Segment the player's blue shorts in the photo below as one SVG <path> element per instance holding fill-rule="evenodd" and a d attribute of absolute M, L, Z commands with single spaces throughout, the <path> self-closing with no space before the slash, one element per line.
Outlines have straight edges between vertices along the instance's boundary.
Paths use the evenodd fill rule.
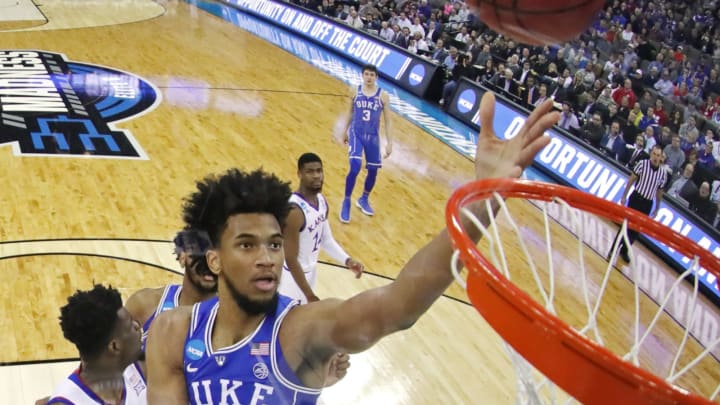
<path fill-rule="evenodd" d="M 351 128 L 348 135 L 349 153 L 349 159 L 362 159 L 364 151 L 366 163 L 366 167 L 370 166 L 381 167 L 381 156 L 380 139 L 379 134 L 357 134 Z"/>

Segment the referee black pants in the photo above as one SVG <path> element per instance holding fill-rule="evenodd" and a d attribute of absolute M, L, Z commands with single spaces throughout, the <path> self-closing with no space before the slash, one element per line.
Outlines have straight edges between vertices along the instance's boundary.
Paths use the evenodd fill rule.
<path fill-rule="evenodd" d="M 628 207 L 636 210 L 648 215 L 650 214 L 653 206 L 653 200 L 645 198 L 638 193 L 634 191 L 630 196 L 628 200 Z M 620 254 L 625 255 L 628 253 L 628 246 L 626 246 L 623 238 L 619 230 L 615 240 L 620 237 Z M 630 245 L 634 242 L 638 236 L 638 232 L 628 228 L 628 238 Z"/>

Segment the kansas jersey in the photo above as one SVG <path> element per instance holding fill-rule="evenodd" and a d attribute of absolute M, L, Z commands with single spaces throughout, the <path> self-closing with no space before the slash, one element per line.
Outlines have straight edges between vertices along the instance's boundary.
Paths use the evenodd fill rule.
<path fill-rule="evenodd" d="M 176 308 L 178 306 L 179 298 L 182 289 L 182 285 L 167 285 L 164 289 L 163 293 L 155 312 L 147 319 L 143 325 L 142 341 L 142 350 L 145 351 L 146 344 L 149 328 L 154 319 L 162 312 Z"/>
<path fill-rule="evenodd" d="M 299 238 L 298 261 L 302 268 L 310 286 L 314 289 L 317 279 L 317 267 L 319 255 L 324 236 L 323 230 L 328 219 L 328 206 L 324 197 L 318 193 L 318 203 L 317 208 L 308 202 L 303 196 L 297 193 L 293 193 L 290 198 L 290 203 L 298 207 L 303 212 L 304 218 L 304 223 L 300 231 Z M 280 284 L 279 293 L 304 302 L 307 299 L 295 282 L 286 264 L 284 264 Z"/>
<path fill-rule="evenodd" d="M 46 404 L 85 405 L 107 404 L 81 380 L 80 375 L 80 370 L 78 369 L 56 387 L 50 399 Z M 137 362 L 128 366 L 123 373 L 123 381 L 124 385 L 122 393 L 122 400 L 118 404 L 129 405 L 147 405 L 147 387 L 145 378 Z"/>
<path fill-rule="evenodd" d="M 304 387 L 286 362 L 278 342 L 278 332 L 285 315 L 296 305 L 295 301 L 281 295 L 276 312 L 266 316 L 254 332 L 242 340 L 228 347 L 215 349 L 211 344 L 211 337 L 219 302 L 217 297 L 194 305 L 189 330 L 184 349 L 184 371 L 190 405 L 197 405 L 271 405 L 275 404 L 300 405 L 316 404 L 321 390 Z"/>
<path fill-rule="evenodd" d="M 357 92 L 353 100 L 354 105 L 352 121 L 350 131 L 354 134 L 359 136 L 364 135 L 379 135 L 380 118 L 383 108 L 383 103 L 381 97 L 382 90 L 379 87 L 374 95 L 370 96 L 365 95 L 362 90 L 362 85 L 358 85 Z"/>

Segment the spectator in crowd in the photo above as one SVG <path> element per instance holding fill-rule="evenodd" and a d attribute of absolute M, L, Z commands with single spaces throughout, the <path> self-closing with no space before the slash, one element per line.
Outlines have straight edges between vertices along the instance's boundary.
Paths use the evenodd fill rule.
<path fill-rule="evenodd" d="M 611 123 L 611 124 L 607 133 L 602 137 L 600 146 L 602 151 L 614 159 L 618 160 L 626 154 L 626 144 L 620 131 L 620 126 L 619 122 L 615 121 Z"/>
<path fill-rule="evenodd" d="M 676 106 L 673 111 L 669 119 L 668 124 L 669 128 L 674 132 L 679 132 L 679 129 L 684 122 L 684 114 L 683 109 Z"/>
<path fill-rule="evenodd" d="M 641 135 L 637 135 L 634 145 L 626 144 L 626 150 L 622 160 L 627 168 L 631 170 L 639 161 L 649 158 L 649 154 L 645 151 L 645 137 Z"/>
<path fill-rule="evenodd" d="M 686 153 L 690 148 L 694 147 L 698 139 L 699 134 L 699 130 L 696 126 L 696 122 L 695 117 L 691 115 L 687 118 L 687 122 L 681 125 L 678 131 L 681 139 L 681 147 Z"/>
<path fill-rule="evenodd" d="M 455 46 L 451 46 L 446 57 L 443 62 L 443 64 L 450 72 L 453 69 L 456 63 L 456 59 L 458 54 L 458 50 Z"/>
<path fill-rule="evenodd" d="M 658 125 L 663 126 L 667 125 L 668 117 L 666 112 L 665 112 L 663 100 L 659 97 L 654 100 L 654 109 L 653 107 L 654 114 L 657 120 Z"/>
<path fill-rule="evenodd" d="M 708 171 L 712 171 L 716 166 L 716 162 L 712 152 L 713 152 L 713 142 L 707 142 L 703 147 L 699 148 L 697 158 L 700 165 Z"/>
<path fill-rule="evenodd" d="M 390 26 L 388 22 L 389 21 L 382 21 L 381 23 L 381 27 L 378 33 L 380 37 L 386 41 L 391 42 L 392 42 L 395 36 L 395 32 Z"/>
<path fill-rule="evenodd" d="M 581 131 L 581 138 L 583 139 L 595 148 L 599 149 L 601 140 L 605 132 L 600 113 L 594 113 L 591 118 L 583 127 Z"/>
<path fill-rule="evenodd" d="M 613 99 L 617 104 L 622 105 L 622 100 L 627 97 L 627 105 L 632 106 L 636 103 L 637 99 L 636 95 L 632 89 L 632 81 L 629 79 L 625 79 L 623 83 L 623 87 L 617 88 L 612 94 Z"/>
<path fill-rule="evenodd" d="M 543 83 L 538 86 L 539 93 L 537 98 L 533 104 L 535 106 L 537 106 L 541 104 L 549 97 L 547 93 L 548 89 L 547 85 Z"/>
<path fill-rule="evenodd" d="M 702 219 L 711 224 L 713 224 L 718 211 L 717 204 L 711 201 L 710 196 L 710 185 L 707 181 L 703 181 L 699 187 L 697 195 L 690 201 L 689 208 Z"/>
<path fill-rule="evenodd" d="M 357 13 L 354 8 L 351 8 L 351 9 L 347 17 L 344 22 L 350 26 L 356 29 L 361 29 L 364 27 L 364 23 Z"/>
<path fill-rule="evenodd" d="M 677 135 L 672 133 L 669 127 L 665 126 L 661 127 L 660 128 L 659 134 L 658 136 L 656 132 L 658 143 L 658 144 L 664 148 L 669 145 L 671 144 L 672 136 Z"/>
<path fill-rule="evenodd" d="M 648 128 L 652 127 L 656 127 L 658 124 L 654 111 L 654 107 L 648 107 L 645 114 L 641 116 L 637 126 L 639 130 L 643 131 Z"/>
<path fill-rule="evenodd" d="M 667 97 L 673 95 L 674 85 L 670 79 L 670 75 L 669 71 L 665 69 L 662 73 L 661 77 L 654 83 L 653 88 L 658 91 L 661 95 Z"/>
<path fill-rule="evenodd" d="M 653 128 L 652 127 L 648 127 L 642 132 L 642 136 L 644 136 L 645 142 L 645 151 L 649 154 L 653 147 L 657 146 L 657 141 L 655 137 Z"/>
<path fill-rule="evenodd" d="M 427 26 L 428 28 L 425 34 L 425 40 L 429 43 L 435 43 L 440 38 L 442 33 L 442 29 L 436 21 L 432 20 L 429 21 Z"/>
<path fill-rule="evenodd" d="M 402 48 L 407 49 L 409 45 L 411 37 L 410 36 L 410 31 L 409 27 L 401 27 L 401 29 L 400 33 L 396 36 L 394 41 L 395 45 L 396 45 Z"/>
<path fill-rule="evenodd" d="M 668 190 L 668 194 L 677 200 L 682 204 L 687 207 L 689 206 L 689 202 L 694 200 L 699 190 L 692 180 L 694 170 L 694 166 L 689 162 L 682 165 L 682 172 L 675 176 Z"/>
<path fill-rule="evenodd" d="M 529 75 L 526 79 L 524 85 L 520 89 L 519 94 L 521 101 L 522 105 L 527 108 L 532 109 L 536 100 L 539 96 L 539 90 L 535 82 L 535 76 Z"/>
<path fill-rule="evenodd" d="M 673 174 L 679 171 L 686 158 L 685 154 L 680 147 L 680 135 L 674 134 L 671 139 L 671 143 L 663 148 L 663 152 L 666 157 L 666 164 L 668 164 L 672 170 Z"/>
<path fill-rule="evenodd" d="M 434 47 L 433 52 L 430 58 L 437 63 L 443 63 L 449 54 L 444 47 L 444 42 L 442 39 L 438 39 Z"/>
<path fill-rule="evenodd" d="M 412 25 L 409 26 L 410 32 L 413 37 L 415 33 L 420 33 L 420 36 L 423 37 L 425 36 L 425 29 L 421 23 L 420 18 L 418 17 L 414 17 Z"/>
<path fill-rule="evenodd" d="M 573 129 L 574 130 L 580 129 L 578 118 L 572 110 L 570 103 L 566 102 L 562 102 L 562 110 L 558 125 L 561 129 L 569 130 Z"/>

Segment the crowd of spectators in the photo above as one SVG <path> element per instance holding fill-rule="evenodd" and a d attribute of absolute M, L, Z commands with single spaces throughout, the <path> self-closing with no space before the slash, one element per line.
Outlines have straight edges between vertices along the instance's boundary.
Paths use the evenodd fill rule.
<path fill-rule="evenodd" d="M 670 196 L 719 229 L 720 183 L 720 30 L 720 6 L 715 0 L 700 2 L 681 2 L 666 0 L 609 1 L 592 26 L 575 41 L 555 46 L 536 47 L 520 44 L 489 29 L 463 1 L 427 0 L 292 0 L 297 4 L 345 23 L 435 62 L 445 70 L 445 80 L 439 104 L 449 103 L 458 81 L 464 77 L 478 82 L 524 108 L 531 109 L 547 98 L 552 98 L 562 113 L 558 126 L 628 168 L 647 156 L 654 144 L 663 147 L 665 160 L 663 167 L 671 176 L 667 191 Z"/>

